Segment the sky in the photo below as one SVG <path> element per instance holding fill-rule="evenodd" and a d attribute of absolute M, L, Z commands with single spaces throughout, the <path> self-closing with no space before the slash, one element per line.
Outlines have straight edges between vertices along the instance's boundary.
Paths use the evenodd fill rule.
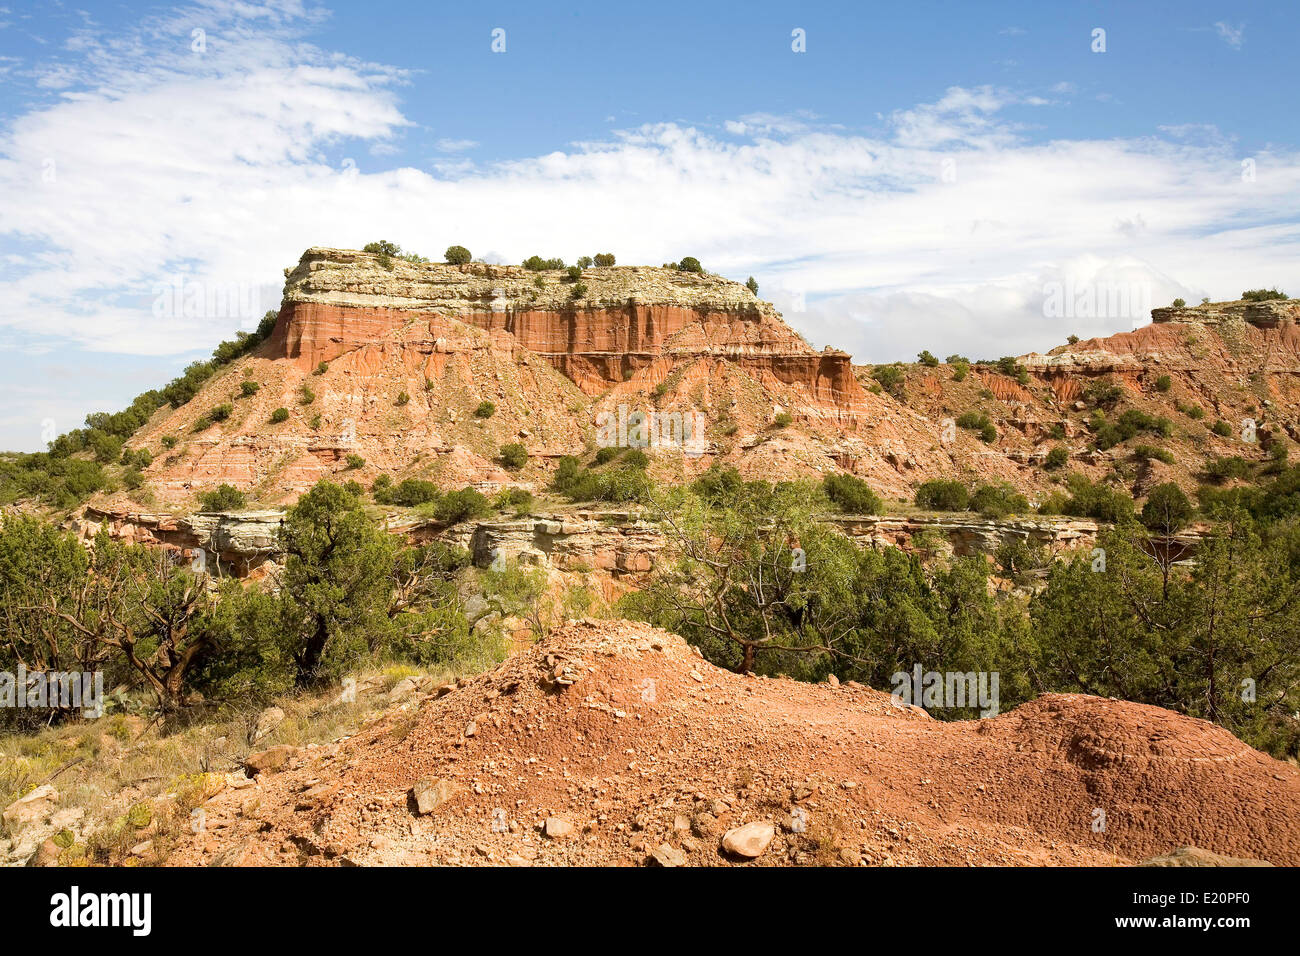
<path fill-rule="evenodd" d="M 310 245 L 355 248 L 381 237 L 436 259 L 453 242 L 492 262 L 614 251 L 620 264 L 655 264 L 695 255 L 708 270 L 742 281 L 749 275 L 812 345 L 845 348 L 859 363 L 911 360 L 920 350 L 982 358 L 1052 349 L 1072 333 L 1087 337 L 1133 328 L 1173 298 L 1225 300 L 1260 285 L 1300 293 L 1300 150 L 1294 55 L 1300 35 L 1300 4 L 1271 2 L 798 4 L 580 5 L 202 0 L 184 5 L 0 0 L 0 449 L 35 450 L 94 411 L 119 409 L 277 306 L 284 274 Z"/>

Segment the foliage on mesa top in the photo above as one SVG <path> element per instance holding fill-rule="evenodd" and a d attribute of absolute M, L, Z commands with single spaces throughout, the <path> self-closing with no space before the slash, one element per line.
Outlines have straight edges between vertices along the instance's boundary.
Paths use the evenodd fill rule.
<path fill-rule="evenodd" d="M 1260 302 L 1274 300 L 1288 300 L 1288 295 L 1275 287 L 1271 289 L 1262 289 L 1246 290 L 1242 292 L 1241 299 L 1245 301 Z"/>
<path fill-rule="evenodd" d="M 124 444 L 164 404 L 177 408 L 189 402 L 209 379 L 224 367 L 249 354 L 271 335 L 279 314 L 267 311 L 254 333 L 237 332 L 235 338 L 218 344 L 209 360 L 192 362 L 180 375 L 162 388 L 140 393 L 125 410 L 117 412 L 96 412 L 85 416 L 84 427 L 61 434 L 48 443 L 46 452 L 13 455 L 0 460 L 0 505 L 23 499 L 34 499 L 59 508 L 71 508 L 100 491 L 110 491 L 125 483 L 128 487 L 140 477 L 138 467 L 117 473 L 107 468 L 116 462 Z"/>

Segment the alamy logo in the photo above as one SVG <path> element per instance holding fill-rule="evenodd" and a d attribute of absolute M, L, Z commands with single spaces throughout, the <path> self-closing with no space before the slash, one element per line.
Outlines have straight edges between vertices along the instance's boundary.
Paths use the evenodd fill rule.
<path fill-rule="evenodd" d="M 78 886 L 73 885 L 68 893 L 56 893 L 51 898 L 50 926 L 64 928 L 89 927 L 131 927 L 134 936 L 148 936 L 151 931 L 151 893 L 81 893 Z"/>
<path fill-rule="evenodd" d="M 630 411 L 626 405 L 620 405 L 616 412 L 601 412 L 596 417 L 596 438 L 598 447 L 662 448 L 679 447 L 685 454 L 695 456 L 702 454 L 707 450 L 705 415 L 696 410 L 684 412 Z"/>
<path fill-rule="evenodd" d="M 80 709 L 85 717 L 94 719 L 102 716 L 103 689 L 103 672 L 60 671 L 40 671 L 28 672 L 21 663 L 16 672 L 0 671 L 0 707 L 46 709 L 51 708 Z"/>
<path fill-rule="evenodd" d="M 923 672 L 921 664 L 916 664 L 912 672 L 897 672 L 891 675 L 892 698 L 899 705 L 916 705 L 928 710 L 951 708 L 979 707 L 981 717 L 995 717 L 999 711 L 999 672 Z"/>

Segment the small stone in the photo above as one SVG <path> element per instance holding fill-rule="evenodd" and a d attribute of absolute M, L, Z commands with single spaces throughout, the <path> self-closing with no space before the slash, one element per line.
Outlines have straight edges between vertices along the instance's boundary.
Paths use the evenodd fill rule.
<path fill-rule="evenodd" d="M 267 771 L 276 771 L 286 766 L 291 758 L 296 752 L 297 748 L 286 745 L 279 745 L 263 751 L 250 754 L 245 758 L 245 766 L 250 773 L 255 774 Z"/>
<path fill-rule="evenodd" d="M 430 813 L 453 798 L 456 794 L 458 789 L 455 784 L 445 779 L 430 780 L 426 778 L 419 781 L 412 787 L 411 794 L 414 800 L 417 815 L 425 815 Z"/>
<path fill-rule="evenodd" d="M 683 866 L 686 862 L 686 855 L 680 850 L 676 849 L 669 844 L 663 843 L 651 852 L 651 856 L 660 866 L 668 868 Z"/>
<path fill-rule="evenodd" d="M 279 707 L 272 706 L 261 711 L 256 719 L 249 743 L 256 743 L 273 732 L 285 719 L 285 712 Z"/>
<path fill-rule="evenodd" d="M 775 835 L 775 829 L 771 823 L 753 822 L 728 831 L 724 835 L 721 842 L 723 850 L 733 855 L 751 859 L 759 857 L 765 852 Z"/>
<path fill-rule="evenodd" d="M 561 839 L 571 836 L 575 831 L 574 825 L 567 819 L 557 816 L 551 816 L 546 819 L 543 826 L 543 832 L 548 839 Z"/>

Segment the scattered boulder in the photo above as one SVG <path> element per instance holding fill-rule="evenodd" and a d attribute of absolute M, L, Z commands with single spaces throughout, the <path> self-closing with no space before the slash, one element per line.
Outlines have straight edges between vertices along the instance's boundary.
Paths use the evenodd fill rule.
<path fill-rule="evenodd" d="M 1145 867 L 1269 867 L 1274 865 L 1266 860 L 1233 857 L 1218 854 L 1211 851 L 1192 846 L 1184 846 L 1165 854 L 1147 859 L 1137 865 Z"/>
<path fill-rule="evenodd" d="M 758 858 L 766 851 L 775 834 L 775 829 L 771 823 L 753 822 L 727 831 L 722 838 L 721 845 L 723 850 L 732 855 L 750 859 Z"/>
<path fill-rule="evenodd" d="M 297 748 L 286 745 L 279 745 L 268 749 L 250 754 L 245 759 L 245 766 L 251 775 L 267 771 L 276 771 L 286 766 L 293 755 L 297 752 Z"/>
<path fill-rule="evenodd" d="M 443 778 L 432 780 L 423 777 L 411 788 L 411 795 L 417 815 L 427 815 L 453 798 L 457 793 L 459 788 L 452 782 Z"/>
<path fill-rule="evenodd" d="M 280 707 L 272 706 L 265 709 L 257 716 L 249 742 L 255 744 L 270 734 L 284 721 L 286 714 Z"/>
<path fill-rule="evenodd" d="M 651 858 L 662 867 L 676 867 L 684 865 L 687 859 L 684 852 L 671 846 L 665 842 L 651 852 Z"/>
<path fill-rule="evenodd" d="M 575 831 L 574 825 L 568 820 L 559 816 L 549 816 L 544 823 L 543 828 L 544 835 L 550 839 L 562 839 L 573 835 Z"/>
<path fill-rule="evenodd" d="M 58 791 L 51 785 L 43 784 L 24 796 L 15 801 L 5 808 L 0 816 L 7 832 L 13 834 L 31 824 L 43 822 L 53 811 L 54 805 L 59 797 Z"/>

